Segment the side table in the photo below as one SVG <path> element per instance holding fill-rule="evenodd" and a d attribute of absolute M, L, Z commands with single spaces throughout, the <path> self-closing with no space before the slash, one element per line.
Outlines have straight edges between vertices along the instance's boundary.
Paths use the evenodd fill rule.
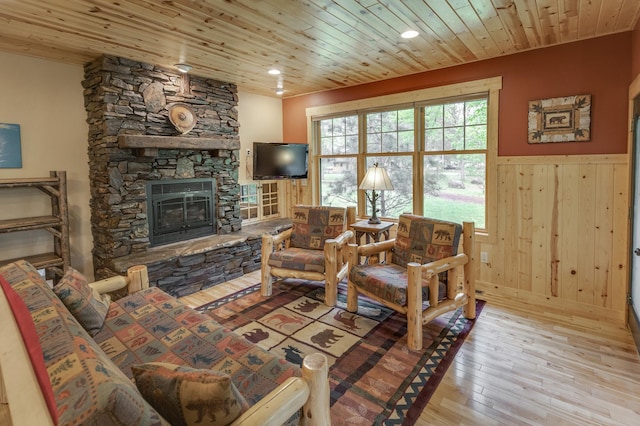
<path fill-rule="evenodd" d="M 390 228 L 396 223 L 383 221 L 379 224 L 372 224 L 368 223 L 368 220 L 362 220 L 349 225 L 355 231 L 356 241 L 360 245 L 361 238 L 365 235 L 366 245 L 372 242 L 379 242 L 382 236 L 384 236 L 385 240 L 389 240 Z M 375 256 L 371 256 L 368 263 L 378 263 L 379 259 Z"/>

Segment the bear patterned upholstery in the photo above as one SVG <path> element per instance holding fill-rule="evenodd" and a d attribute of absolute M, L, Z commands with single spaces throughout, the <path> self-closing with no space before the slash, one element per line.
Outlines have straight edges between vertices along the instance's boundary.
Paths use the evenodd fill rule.
<path fill-rule="evenodd" d="M 395 304 L 403 306 L 407 305 L 407 289 L 408 273 L 407 269 L 399 266 L 392 263 L 387 265 L 381 264 L 368 265 L 364 268 L 353 267 L 355 271 L 349 277 L 356 286 L 366 289 L 379 298 L 390 301 Z M 443 301 L 446 296 L 446 281 L 439 281 L 439 288 L 438 299 Z M 429 300 L 429 288 L 426 286 L 422 286 L 422 300 Z"/>
<path fill-rule="evenodd" d="M 294 278 L 318 281 L 325 281 L 325 305 L 334 306 L 337 300 L 337 283 L 345 277 L 348 271 L 348 264 L 346 260 L 346 246 L 354 237 L 354 232 L 346 227 L 355 221 L 355 207 L 337 207 L 296 205 L 292 211 L 293 227 L 276 235 L 264 234 L 262 238 L 261 277 L 261 294 L 269 297 L 272 293 L 273 278 Z"/>
<path fill-rule="evenodd" d="M 422 326 L 437 316 L 466 304 L 464 315 L 468 318 L 475 318 L 475 281 L 471 265 L 475 230 L 473 222 L 465 222 L 464 227 L 460 224 L 408 214 L 402 214 L 399 219 L 396 238 L 373 246 L 363 246 L 349 245 L 348 254 L 349 263 L 347 309 L 351 312 L 358 312 L 358 294 L 363 294 L 407 316 L 408 322 L 408 348 L 415 350 L 422 349 Z M 359 264 L 359 260 L 363 254 L 370 255 L 380 251 L 392 251 L 390 264 Z M 464 228 L 464 253 L 458 255 L 458 249 Z M 428 304 L 422 305 L 425 300 Z"/>
<path fill-rule="evenodd" d="M 293 208 L 293 228 L 291 240 L 291 247 L 314 250 L 323 250 L 326 239 L 333 239 L 337 237 L 345 230 L 346 220 L 346 208 L 299 205 Z"/>
<path fill-rule="evenodd" d="M 400 215 L 392 262 L 404 268 L 411 262 L 422 264 L 456 255 L 462 230 L 462 226 L 456 223 L 437 220 L 409 214 Z"/>
<path fill-rule="evenodd" d="M 45 366 L 48 373 L 57 407 L 58 425 L 87 424 L 114 425 L 121 424 L 135 424 L 154 425 L 167 424 L 165 420 L 143 399 L 130 379 L 101 351 L 96 343 L 81 326 L 44 281 L 36 269 L 26 261 L 18 261 L 0 268 L 0 273 L 25 303 L 35 324 L 43 354 Z"/>
<path fill-rule="evenodd" d="M 273 252 L 268 260 L 268 264 L 273 267 L 302 271 L 309 271 L 321 273 L 325 273 L 325 261 L 324 252 L 320 250 L 314 250 L 292 247 L 285 250 Z"/>
<path fill-rule="evenodd" d="M 94 338 L 101 348 L 128 377 L 132 378 L 131 365 L 149 362 L 161 362 L 181 365 L 199 369 L 212 369 L 228 374 L 236 387 L 251 406 L 288 378 L 302 375 L 300 368 L 250 342 L 220 325 L 207 316 L 190 309 L 178 300 L 153 286 L 111 303 L 103 328 Z"/>

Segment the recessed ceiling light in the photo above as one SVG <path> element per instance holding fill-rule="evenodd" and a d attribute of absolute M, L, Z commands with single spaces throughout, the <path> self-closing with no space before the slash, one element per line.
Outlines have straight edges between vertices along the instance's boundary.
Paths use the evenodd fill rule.
<path fill-rule="evenodd" d="M 184 63 L 178 63 L 180 64 L 176 64 L 175 66 L 178 70 L 179 71 L 183 73 L 188 73 L 192 68 L 193 67 L 189 65 Z"/>
<path fill-rule="evenodd" d="M 284 93 L 284 89 L 279 87 L 280 88 L 276 88 L 275 91 L 276 95 L 283 95 Z"/>
<path fill-rule="evenodd" d="M 273 68 L 271 69 L 269 69 L 268 72 L 270 75 L 280 75 L 281 73 L 281 71 L 277 69 Z"/>
<path fill-rule="evenodd" d="M 417 37 L 419 34 L 419 32 L 414 30 L 408 30 L 404 32 L 401 35 L 402 38 L 409 39 Z"/>

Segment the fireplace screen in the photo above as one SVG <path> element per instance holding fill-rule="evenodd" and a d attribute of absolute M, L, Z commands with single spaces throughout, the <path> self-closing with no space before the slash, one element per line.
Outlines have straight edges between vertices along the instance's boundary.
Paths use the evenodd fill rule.
<path fill-rule="evenodd" d="M 215 179 L 190 179 L 177 181 L 155 181 L 147 183 L 147 197 L 150 244 L 154 246 L 215 234 Z"/>

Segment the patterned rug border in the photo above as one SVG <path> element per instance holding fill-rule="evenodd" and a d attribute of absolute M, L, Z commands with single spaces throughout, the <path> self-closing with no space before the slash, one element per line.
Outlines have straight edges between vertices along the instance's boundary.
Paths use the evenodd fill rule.
<path fill-rule="evenodd" d="M 379 419 L 383 425 L 397 425 L 410 426 L 415 424 L 437 388 L 478 319 L 486 303 L 482 300 L 476 300 L 476 319 L 468 320 L 461 314 L 454 315 L 448 322 L 449 326 L 443 333 L 442 339 L 432 353 L 407 387 L 391 413 L 385 418 Z M 202 313 L 214 309 L 223 305 L 260 290 L 259 283 L 229 294 L 221 298 L 194 308 Z M 436 354 L 440 354 L 435 365 L 429 362 Z"/>
<path fill-rule="evenodd" d="M 456 337 L 451 343 L 451 347 L 447 351 L 446 356 L 442 358 L 432 373 L 428 373 L 426 368 L 422 369 L 418 376 L 424 375 L 426 382 L 422 384 L 422 388 L 414 401 L 406 412 L 405 418 L 402 425 L 413 425 L 419 418 L 422 412 L 435 392 L 451 364 L 452 364 L 459 350 L 463 345 L 480 315 L 486 303 L 485 301 L 476 299 L 476 317 L 472 320 L 466 320 Z M 447 334 L 451 335 L 451 328 Z"/>

